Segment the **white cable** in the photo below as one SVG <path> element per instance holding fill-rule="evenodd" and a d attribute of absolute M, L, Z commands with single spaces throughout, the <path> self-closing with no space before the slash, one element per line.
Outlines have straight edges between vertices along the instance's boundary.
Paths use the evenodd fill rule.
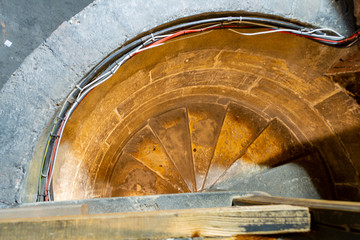
<path fill-rule="evenodd" d="M 55 147 L 55 151 L 53 161 L 52 169 L 54 169 L 56 162 L 57 155 L 60 142 L 63 135 L 63 132 L 68 121 L 68 120 L 73 112 L 84 97 L 93 89 L 102 83 L 108 80 L 112 75 L 110 75 L 106 77 L 106 78 L 99 82 L 95 84 L 90 88 L 85 91 L 81 94 L 80 101 L 77 100 L 71 107 L 67 113 L 59 135 L 58 141 L 56 146 Z M 50 186 L 52 179 L 53 175 L 53 171 L 51 171 L 49 182 L 49 186 Z"/>
<path fill-rule="evenodd" d="M 309 34 L 315 37 L 319 37 L 323 38 L 324 36 L 325 35 L 313 34 L 312 32 L 320 31 L 318 30 L 313 30 L 310 32 L 305 31 L 301 31 L 290 29 L 279 29 L 264 31 L 260 32 L 248 33 L 240 32 L 233 29 L 228 29 L 231 31 L 238 34 L 247 36 L 251 36 L 267 34 L 275 33 L 280 32 L 288 32 L 298 34 L 300 35 Z M 325 36 L 329 39 L 336 40 L 341 40 L 345 38 L 341 35 L 337 37 L 335 36 Z"/>
<path fill-rule="evenodd" d="M 136 51 L 135 53 L 139 53 L 146 50 L 160 46 L 164 44 L 165 43 L 162 43 L 154 45 L 141 49 Z"/>
<path fill-rule="evenodd" d="M 339 36 L 340 37 L 345 38 L 345 37 L 336 31 L 332 29 L 328 28 L 318 28 L 320 29 L 316 29 L 306 32 L 311 34 L 317 31 L 327 31 L 332 32 Z"/>

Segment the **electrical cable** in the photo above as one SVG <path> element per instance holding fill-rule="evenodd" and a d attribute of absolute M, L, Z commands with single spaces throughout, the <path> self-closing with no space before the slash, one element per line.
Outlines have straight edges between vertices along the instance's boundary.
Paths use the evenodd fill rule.
<path fill-rule="evenodd" d="M 53 170 L 56 163 L 56 159 L 58 152 L 58 148 L 66 125 L 72 114 L 80 103 L 92 90 L 112 77 L 119 68 L 128 60 L 132 57 L 141 52 L 159 46 L 172 39 L 183 35 L 218 29 L 228 29 L 242 35 L 250 36 L 274 33 L 289 33 L 305 37 L 323 44 L 338 47 L 349 47 L 359 42 L 360 29 L 349 37 L 345 37 L 336 31 L 328 28 L 323 28 L 311 29 L 296 24 L 278 20 L 256 17 L 240 17 L 224 17 L 204 19 L 183 23 L 165 28 L 133 41 L 112 53 L 91 70 L 73 90 L 68 96 L 55 120 L 44 151 L 38 189 L 38 201 L 52 201 L 53 199 L 51 188 L 53 177 Z M 260 27 L 267 30 L 251 33 L 235 31 L 234 28 L 250 28 L 257 29 Z M 45 181 L 45 186 L 41 185 Z M 45 166 L 47 167 L 44 174 Z"/>
<path fill-rule="evenodd" d="M 318 38 L 323 36 L 324 35 L 314 34 L 313 33 L 313 32 L 318 31 L 324 30 L 325 29 L 311 30 L 313 31 L 303 32 L 299 31 L 290 29 L 270 29 L 270 30 L 258 32 L 250 33 L 244 33 L 232 30 L 235 32 L 241 35 L 248 36 L 252 36 L 266 34 L 277 33 L 275 32 L 284 33 L 293 33 L 299 35 L 311 34 L 313 37 L 317 37 Z M 345 38 L 340 34 L 337 36 L 331 36 L 331 39 L 328 40 L 341 40 Z M 338 34 L 336 31 L 332 31 L 337 34 Z"/>

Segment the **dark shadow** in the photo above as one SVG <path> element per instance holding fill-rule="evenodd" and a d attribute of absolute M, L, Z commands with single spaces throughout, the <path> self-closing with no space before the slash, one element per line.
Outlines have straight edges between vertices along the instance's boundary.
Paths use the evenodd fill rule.
<path fill-rule="evenodd" d="M 294 197 L 341 200 L 350 201 L 359 201 L 359 179 L 357 166 L 359 166 L 360 159 L 355 158 L 360 152 L 360 133 L 360 126 L 358 127 L 344 131 L 339 134 L 327 137 L 299 146 L 294 146 L 290 149 L 292 157 L 276 165 L 266 166 L 270 169 L 249 177 L 237 179 L 229 181 L 224 184 L 215 184 L 210 191 L 224 190 L 245 191 L 263 191 L 275 196 L 288 197 Z M 340 140 L 350 137 L 354 142 L 350 145 L 346 145 Z M 289 153 L 284 153 L 274 157 L 274 159 L 281 159 Z M 357 136 L 357 140 L 353 136 Z"/>
<path fill-rule="evenodd" d="M 360 76 L 360 72 L 356 72 L 354 73 L 339 74 L 337 75 L 331 76 L 331 79 L 347 90 L 350 96 L 351 96 L 356 100 L 359 105 L 360 103 L 360 80 L 359 82 Z"/>

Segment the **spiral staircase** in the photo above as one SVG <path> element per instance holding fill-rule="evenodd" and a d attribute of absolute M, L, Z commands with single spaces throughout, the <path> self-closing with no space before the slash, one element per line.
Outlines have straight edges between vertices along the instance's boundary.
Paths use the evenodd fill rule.
<path fill-rule="evenodd" d="M 289 163 L 303 153 L 299 142 L 287 128 L 278 119 L 267 119 L 253 111 L 236 103 L 230 101 L 226 104 L 222 104 L 198 102 L 189 103 L 181 107 L 171 110 L 149 119 L 147 124 L 133 135 L 124 146 L 112 172 L 109 183 L 109 196 L 125 196 L 172 193 L 211 191 L 219 188 L 224 190 L 239 187 L 254 175 L 264 174 L 270 169 Z"/>
<path fill-rule="evenodd" d="M 65 129 L 54 171 L 53 191 L 56 200 L 67 200 L 110 197 L 230 190 L 245 191 L 263 191 L 277 196 L 334 199 L 358 199 L 356 162 L 352 160 L 357 151 L 344 135 L 356 132 L 356 111 L 345 110 L 358 108 L 357 104 L 344 93 L 339 86 L 323 75 L 329 57 L 342 51 L 289 35 L 242 37 L 233 30 L 215 30 L 209 32 L 181 37 L 163 45 L 143 52 L 128 61 L 114 76 L 87 95 L 71 117 Z M 318 53 L 317 58 L 304 58 L 304 52 L 296 49 L 311 49 L 311 55 Z M 338 117 L 341 111 L 343 118 Z"/>

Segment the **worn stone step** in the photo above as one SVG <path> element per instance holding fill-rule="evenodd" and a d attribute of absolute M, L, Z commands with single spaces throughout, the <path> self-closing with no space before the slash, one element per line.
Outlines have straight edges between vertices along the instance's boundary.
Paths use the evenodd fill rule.
<path fill-rule="evenodd" d="M 212 161 L 203 186 L 202 189 L 206 189 L 213 185 L 234 162 L 245 153 L 248 146 L 255 140 L 257 136 L 267 125 L 267 120 L 255 112 L 245 107 L 230 102 L 222 127 L 217 143 Z"/>
<path fill-rule="evenodd" d="M 216 184 L 221 184 L 221 182 L 232 181 L 232 179 L 239 179 L 252 176 L 253 175 L 267 170 L 271 167 L 278 165 L 286 161 L 293 159 L 300 154 L 303 148 L 302 146 L 286 126 L 285 127 L 278 119 L 273 119 L 269 124 L 249 146 L 243 156 L 236 160 L 230 168 L 217 180 Z"/>
<path fill-rule="evenodd" d="M 185 108 L 179 108 L 164 113 L 159 116 L 149 119 L 149 125 L 160 141 L 164 149 L 174 164 L 179 174 L 184 180 L 188 187 L 192 191 L 196 191 L 195 181 L 194 170 L 191 151 L 191 145 L 189 132 L 188 125 L 188 121 L 187 112 Z"/>
<path fill-rule="evenodd" d="M 117 196 L 130 196 L 149 195 L 169 193 L 177 193 L 181 192 L 178 190 L 152 170 L 137 160 L 129 154 L 123 153 L 119 158 L 110 179 L 109 186 L 111 186 L 108 190 L 110 196 L 114 197 Z"/>
<path fill-rule="evenodd" d="M 204 182 L 205 177 L 210 165 L 211 160 L 217 143 L 218 136 L 220 132 L 226 110 L 225 106 L 217 104 L 193 103 L 188 105 L 189 125 L 191 140 L 192 154 L 194 165 L 195 174 L 196 180 L 197 191 L 200 191 Z"/>
<path fill-rule="evenodd" d="M 190 190 L 180 175 L 177 169 L 166 153 L 160 141 L 156 137 L 152 131 L 149 126 L 145 126 L 145 127 L 138 131 L 130 140 L 123 149 L 124 152 L 130 154 L 152 170 L 161 176 L 173 185 L 177 190 L 184 192 L 189 192 Z"/>

